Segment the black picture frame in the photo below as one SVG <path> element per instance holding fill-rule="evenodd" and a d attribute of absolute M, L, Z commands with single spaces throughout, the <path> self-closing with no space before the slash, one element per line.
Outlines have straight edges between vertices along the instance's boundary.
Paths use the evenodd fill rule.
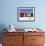
<path fill-rule="evenodd" d="M 17 21 L 24 22 L 34 22 L 35 20 L 35 7 L 17 7 Z M 23 15 L 22 11 L 23 13 L 24 11 L 24 17 Z"/>

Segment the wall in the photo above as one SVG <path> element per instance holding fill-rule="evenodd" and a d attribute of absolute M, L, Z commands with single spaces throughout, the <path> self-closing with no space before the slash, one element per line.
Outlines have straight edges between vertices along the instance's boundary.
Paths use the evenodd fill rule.
<path fill-rule="evenodd" d="M 0 21 L 0 25 L 1 25 L 5 26 L 4 25 L 6 26 L 10 24 L 12 24 L 17 28 L 30 28 L 28 27 L 32 28 L 31 27 L 35 28 L 40 26 L 41 27 L 46 28 L 46 20 L 45 22 L 46 18 L 46 7 L 45 3 L 46 5 L 46 0 L 19 0 L 21 1 L 15 0 L 0 0 L 1 8 Z M 35 22 L 18 22 L 17 19 L 17 7 L 35 7 Z"/>
<path fill-rule="evenodd" d="M 12 24 L 17 28 L 23 28 L 21 29 L 26 28 L 35 28 L 39 27 L 43 29 L 44 29 L 45 33 L 46 31 L 46 0 L 0 0 L 0 30 L 1 32 L 3 28 L 9 26 L 7 25 Z M 18 22 L 17 19 L 17 7 L 35 7 L 35 22 Z"/>

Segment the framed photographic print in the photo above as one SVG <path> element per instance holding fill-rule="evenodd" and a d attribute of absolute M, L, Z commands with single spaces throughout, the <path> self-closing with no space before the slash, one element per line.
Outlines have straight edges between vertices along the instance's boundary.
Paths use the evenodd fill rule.
<path fill-rule="evenodd" d="M 35 7 L 18 7 L 17 10 L 17 20 L 20 21 L 27 21 L 32 22 L 30 21 L 35 21 Z"/>

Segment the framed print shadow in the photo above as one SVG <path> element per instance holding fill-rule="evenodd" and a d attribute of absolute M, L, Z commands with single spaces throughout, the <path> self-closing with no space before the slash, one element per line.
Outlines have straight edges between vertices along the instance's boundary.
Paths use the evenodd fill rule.
<path fill-rule="evenodd" d="M 35 7 L 18 7 L 17 10 L 17 19 L 18 21 L 22 21 L 27 22 L 27 21 L 32 22 L 30 21 L 35 21 Z"/>

